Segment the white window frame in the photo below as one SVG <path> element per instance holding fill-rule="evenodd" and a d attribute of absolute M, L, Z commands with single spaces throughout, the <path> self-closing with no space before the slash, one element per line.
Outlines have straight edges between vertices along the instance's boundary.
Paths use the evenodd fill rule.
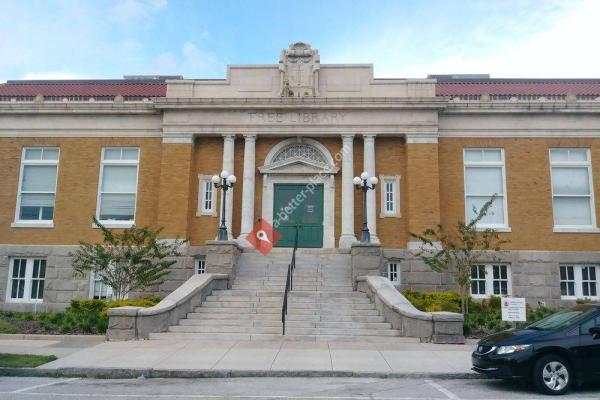
<path fill-rule="evenodd" d="M 195 274 L 205 274 L 206 272 L 206 262 L 205 258 L 199 258 L 195 260 L 194 267 Z"/>
<path fill-rule="evenodd" d="M 96 213 L 96 217 L 102 225 L 108 228 L 129 228 L 136 224 L 135 223 L 137 208 L 137 198 L 140 164 L 141 150 L 139 146 L 108 146 L 102 148 L 101 155 L 100 171 L 99 176 L 97 195 Z M 102 192 L 102 184 L 105 165 L 136 165 L 136 181 L 135 185 L 136 189 L 134 195 L 134 206 L 133 219 L 125 221 L 113 220 L 101 220 L 100 215 Z M 137 160 L 104 160 L 105 152 L 107 149 L 120 149 L 122 154 L 123 149 L 136 149 L 138 152 L 138 156 Z M 98 228 L 94 223 L 91 227 Z M 133 194 L 129 192 L 122 194 Z"/>
<path fill-rule="evenodd" d="M 573 267 L 574 277 L 574 281 L 575 293 L 573 296 L 567 295 L 563 296 L 561 291 L 561 300 L 572 300 L 585 299 L 598 300 L 600 297 L 600 266 L 596 264 L 578 264 L 574 263 L 572 264 L 561 264 L 559 267 L 559 282 L 571 282 L 570 280 L 564 281 L 560 279 L 560 267 Z M 595 268 L 596 274 L 596 296 L 583 296 L 583 286 L 582 269 L 586 267 L 591 267 Z M 589 280 L 585 282 L 590 282 Z"/>
<path fill-rule="evenodd" d="M 216 208 L 217 193 L 213 183 L 212 182 L 212 176 L 208 175 L 198 175 L 199 183 L 198 197 L 197 212 L 197 216 L 201 216 L 205 215 L 212 216 L 217 216 L 217 206 Z M 205 208 L 206 184 L 210 184 L 211 192 L 211 208 Z"/>
<path fill-rule="evenodd" d="M 380 218 L 393 217 L 398 218 L 401 216 L 400 207 L 400 175 L 392 176 L 380 175 L 380 187 L 381 193 Z M 394 206 L 394 210 L 390 211 L 387 210 L 387 184 L 393 184 L 394 190 L 392 202 Z"/>
<path fill-rule="evenodd" d="M 597 226 L 595 205 L 591 158 L 591 153 L 589 148 L 562 148 L 556 147 L 549 149 L 550 174 L 551 182 L 552 201 L 554 232 L 571 232 L 594 233 L 599 233 L 600 229 Z M 585 197 L 589 197 L 590 203 L 591 221 L 591 225 L 557 225 L 555 221 L 554 212 L 554 207 L 555 197 L 576 197 L 580 198 Z M 590 196 L 578 195 L 565 195 L 561 194 L 557 195 L 554 194 L 553 173 L 553 167 L 570 168 L 587 168 L 590 191 Z M 586 150 L 586 161 L 552 161 L 552 150 Z"/>
<path fill-rule="evenodd" d="M 386 278 L 396 286 L 400 285 L 401 283 L 401 272 L 400 261 L 398 260 L 391 260 L 386 263 Z M 393 274 L 395 274 L 396 279 L 395 280 L 391 279 Z M 392 265 L 396 266 L 395 267 L 395 271 L 392 271 Z"/>
<path fill-rule="evenodd" d="M 470 222 L 469 216 L 470 212 L 468 201 L 468 197 L 471 196 L 490 197 L 492 194 L 484 193 L 467 193 L 467 168 L 501 168 L 502 176 L 502 184 L 503 192 L 502 196 L 503 206 L 503 224 L 477 224 L 477 230 L 483 230 L 489 228 L 495 229 L 499 232 L 511 232 L 508 217 L 508 205 L 507 200 L 508 196 L 507 189 L 507 181 L 505 161 L 505 155 L 504 148 L 490 147 L 491 148 L 481 147 L 468 147 L 463 149 L 463 171 L 464 193 L 465 215 L 465 221 Z M 467 151 L 472 151 L 477 150 L 481 151 L 488 150 L 495 150 L 500 151 L 501 161 L 466 161 L 466 155 Z M 498 196 L 496 201 L 498 200 L 500 196 Z"/>
<path fill-rule="evenodd" d="M 90 273 L 90 278 L 89 297 L 90 299 L 94 299 L 95 289 L 95 285 L 98 284 L 104 285 L 106 288 L 107 297 L 103 299 L 101 297 L 100 300 L 113 300 L 114 298 L 113 294 L 112 289 L 110 286 L 106 285 L 96 278 L 97 274 L 93 272 Z"/>
<path fill-rule="evenodd" d="M 481 265 L 485 266 L 485 294 L 472 294 L 471 289 L 469 293 L 472 298 L 479 299 L 484 299 L 489 298 L 493 296 L 508 297 L 512 296 L 512 280 L 511 265 L 508 263 L 479 263 L 475 265 L 477 266 Z M 506 266 L 507 278 L 506 277 L 507 285 L 507 295 L 493 293 L 494 286 L 493 285 L 495 280 L 493 274 L 493 270 L 494 266 Z M 498 279 L 499 281 L 503 281 L 505 279 Z"/>
<path fill-rule="evenodd" d="M 10 226 L 14 228 L 54 228 L 54 218 L 56 210 L 56 203 L 57 185 L 59 169 L 60 152 L 60 148 L 55 146 L 27 146 L 22 149 L 20 171 L 18 185 L 17 199 L 15 211 L 14 221 Z M 22 188 L 24 175 L 24 170 L 26 165 L 49 166 L 56 166 L 56 174 L 53 192 L 33 192 L 37 193 L 54 194 L 54 201 L 53 220 L 21 220 L 20 217 L 22 192 Z M 41 160 L 26 160 L 25 158 L 27 150 L 36 150 L 38 149 L 42 151 Z M 58 158 L 55 160 L 45 160 L 43 157 L 43 152 L 49 149 L 58 151 Z"/>
<path fill-rule="evenodd" d="M 9 263 L 7 285 L 5 300 L 8 303 L 43 303 L 43 299 L 31 299 L 31 290 L 33 279 L 33 266 L 35 260 L 42 260 L 46 262 L 45 271 L 45 276 L 47 275 L 48 267 L 47 259 L 44 257 L 9 257 Z M 12 288 L 14 260 L 18 259 L 26 259 L 26 267 L 24 281 L 24 297 L 20 299 L 11 297 L 12 293 Z M 44 295 L 45 293 L 45 277 L 39 280 L 44 282 Z"/>

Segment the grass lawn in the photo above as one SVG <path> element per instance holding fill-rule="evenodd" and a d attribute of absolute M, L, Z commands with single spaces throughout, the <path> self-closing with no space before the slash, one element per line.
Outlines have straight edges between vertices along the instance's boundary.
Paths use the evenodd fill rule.
<path fill-rule="evenodd" d="M 0 319 L 0 333 L 6 333 L 10 334 L 19 333 L 19 329 L 10 323 Z"/>
<path fill-rule="evenodd" d="M 53 361 L 57 359 L 57 357 L 53 355 L 46 356 L 40 355 L 18 354 L 0 353 L 0 367 L 11 368 L 33 368 L 49 362 Z"/>

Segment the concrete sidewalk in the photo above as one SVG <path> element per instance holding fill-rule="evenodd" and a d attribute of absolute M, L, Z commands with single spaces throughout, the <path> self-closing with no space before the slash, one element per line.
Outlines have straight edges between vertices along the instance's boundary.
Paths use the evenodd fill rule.
<path fill-rule="evenodd" d="M 474 341 L 464 345 L 440 345 L 419 343 L 411 339 L 403 338 L 396 343 L 346 342 L 258 341 L 167 341 L 155 340 L 102 343 L 79 351 L 37 368 L 38 373 L 56 372 L 65 375 L 76 375 L 79 370 L 81 376 L 102 375 L 99 371 L 107 370 L 106 377 L 128 377 L 142 371 L 156 371 L 155 376 L 220 376 L 225 375 L 246 376 L 364 376 L 376 374 L 383 376 L 472 376 L 470 356 L 474 346 Z M 97 371 L 93 373 L 86 373 L 86 369 Z"/>
<path fill-rule="evenodd" d="M 23 354 L 50 355 L 54 355 L 59 358 L 67 356 L 93 346 L 104 343 L 105 337 L 97 335 L 39 335 L 17 334 L 0 334 L 0 353 Z"/>

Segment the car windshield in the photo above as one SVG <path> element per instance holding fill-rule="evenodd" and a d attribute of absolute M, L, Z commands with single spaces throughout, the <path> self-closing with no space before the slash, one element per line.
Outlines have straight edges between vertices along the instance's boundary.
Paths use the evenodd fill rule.
<path fill-rule="evenodd" d="M 544 330 L 551 330 L 560 329 L 569 326 L 586 317 L 597 310 L 596 308 L 584 305 L 580 305 L 575 307 L 556 313 L 547 317 L 528 326 L 527 329 Z"/>

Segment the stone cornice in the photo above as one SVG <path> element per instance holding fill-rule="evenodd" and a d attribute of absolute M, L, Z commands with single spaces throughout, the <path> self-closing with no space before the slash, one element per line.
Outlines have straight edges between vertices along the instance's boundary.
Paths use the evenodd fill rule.
<path fill-rule="evenodd" d="M 448 100 L 447 107 L 443 110 L 442 114 L 487 114 L 491 113 L 506 114 L 524 114 L 522 113 L 547 114 L 584 113 L 600 113 L 600 101 L 586 101 L 582 100 L 570 101 L 561 100 L 555 101 L 548 100 L 544 101 L 526 101 L 522 100 L 512 101 L 462 101 Z"/>
<path fill-rule="evenodd" d="M 98 114 L 158 114 L 160 113 L 151 102 L 126 102 L 122 103 L 114 102 L 46 102 L 42 103 L 30 102 L 0 102 L 0 114 Z"/>
<path fill-rule="evenodd" d="M 430 97 L 422 98 L 366 98 L 362 97 L 332 98 L 321 97 L 307 98 L 270 98 L 155 98 L 155 108 L 160 109 L 276 109 L 395 109 L 433 109 L 440 110 L 445 108 L 448 103 L 448 99 Z"/>

